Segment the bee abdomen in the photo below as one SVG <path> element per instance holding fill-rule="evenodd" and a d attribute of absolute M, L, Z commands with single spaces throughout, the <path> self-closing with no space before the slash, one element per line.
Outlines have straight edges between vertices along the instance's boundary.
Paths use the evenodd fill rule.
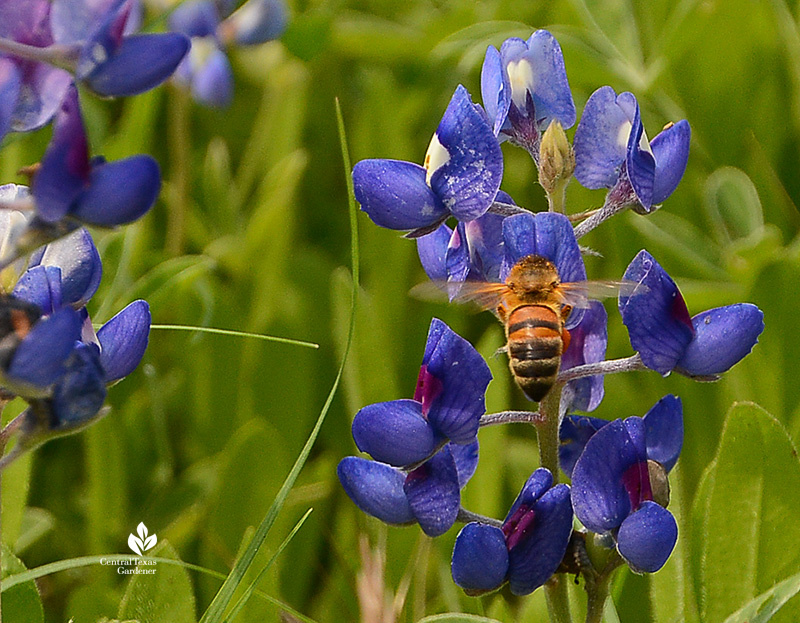
<path fill-rule="evenodd" d="M 539 402 L 547 393 L 555 382 L 560 366 L 560 359 L 563 352 L 562 328 L 557 315 L 549 307 L 539 306 L 525 306 L 516 309 L 509 315 L 508 332 L 508 351 L 510 359 L 510 367 L 515 379 L 521 388 L 530 399 Z"/>

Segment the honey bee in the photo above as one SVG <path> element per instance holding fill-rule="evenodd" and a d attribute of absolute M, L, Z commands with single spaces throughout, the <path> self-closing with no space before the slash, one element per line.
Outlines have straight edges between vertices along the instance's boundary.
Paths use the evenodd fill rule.
<path fill-rule="evenodd" d="M 555 384 L 563 354 L 570 344 L 570 334 L 565 325 L 574 307 L 587 308 L 590 299 L 598 299 L 622 294 L 631 295 L 638 284 L 631 281 L 586 281 L 562 283 L 555 266 L 549 259 L 536 255 L 528 255 L 519 260 L 511 269 L 504 283 L 473 281 L 443 283 L 444 289 L 451 293 L 454 302 L 473 302 L 483 309 L 492 309 L 504 326 L 509 366 L 515 380 L 527 397 L 539 403 Z M 431 281 L 416 292 L 430 290 Z"/>

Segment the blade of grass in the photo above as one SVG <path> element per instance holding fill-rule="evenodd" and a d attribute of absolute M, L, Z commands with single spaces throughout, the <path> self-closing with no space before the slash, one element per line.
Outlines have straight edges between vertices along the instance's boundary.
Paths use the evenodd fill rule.
<path fill-rule="evenodd" d="M 20 584 L 60 572 L 96 565 L 104 565 L 104 561 L 115 560 L 135 561 L 140 559 L 140 556 L 129 554 L 113 554 L 106 554 L 80 557 L 68 559 L 46 564 L 23 572 L 8 576 L 1 581 L 0 590 L 4 592 Z M 148 560 L 160 563 L 178 566 L 219 579 L 224 580 L 227 576 L 223 573 L 184 561 L 147 555 Z M 316 623 L 316 621 L 295 610 L 290 606 L 260 590 L 255 590 L 255 595 L 306 623 Z"/>
<path fill-rule="evenodd" d="M 298 522 L 263 568 L 234 605 L 225 620 L 225 623 L 232 623 L 246 604 L 254 592 L 256 587 L 275 561 L 302 526 L 311 513 L 313 509 L 309 509 Z"/>
<path fill-rule="evenodd" d="M 344 124 L 338 99 L 336 102 L 336 111 L 343 161 L 345 169 L 348 192 L 348 207 L 351 231 L 351 256 L 353 279 L 353 288 L 351 296 L 351 315 L 347 341 L 341 363 L 329 394 L 312 431 L 306 443 L 268 511 L 242 555 L 237 561 L 222 586 L 201 618 L 199 623 L 220 623 L 224 614 L 232 599 L 234 594 L 264 541 L 308 457 L 331 405 L 341 380 L 344 367 L 354 336 L 356 303 L 359 280 L 359 260 L 356 205 L 352 180 L 350 176 L 351 166 L 345 137 Z"/>
<path fill-rule="evenodd" d="M 269 341 L 289 344 L 316 349 L 319 349 L 319 344 L 302 340 L 269 335 L 225 329 L 197 326 L 163 324 L 154 324 L 149 328 L 160 330 L 192 331 L 238 337 L 243 337 L 254 338 Z"/>

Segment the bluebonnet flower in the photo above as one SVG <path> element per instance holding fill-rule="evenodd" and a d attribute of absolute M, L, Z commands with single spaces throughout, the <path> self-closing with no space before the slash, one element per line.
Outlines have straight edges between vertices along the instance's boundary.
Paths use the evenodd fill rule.
<path fill-rule="evenodd" d="M 54 223 L 66 218 L 76 221 L 107 227 L 129 223 L 139 218 L 152 207 L 160 190 L 160 174 L 158 164 L 151 156 L 137 155 L 113 162 L 106 162 L 101 156 L 90 159 L 86 134 L 78 102 L 77 90 L 72 86 L 68 92 L 55 118 L 53 136 L 33 180 L 32 192 L 37 218 L 46 223 Z"/>
<path fill-rule="evenodd" d="M 683 175 L 687 164 L 690 138 L 690 127 L 686 119 L 668 126 L 650 142 L 644 132 L 639 106 L 634 96 L 629 91 L 617 95 L 611 87 L 601 87 L 589 98 L 575 133 L 574 146 L 576 163 L 574 175 L 582 185 L 591 189 L 610 188 L 605 204 L 620 207 L 628 205 L 643 213 L 652 212 L 654 205 L 662 202 L 675 190 Z"/>
<path fill-rule="evenodd" d="M 459 84 L 430 143 L 423 166 L 403 161 L 379 159 L 358 161 L 353 170 L 353 179 L 356 197 L 362 208 L 377 225 L 396 230 L 413 230 L 416 236 L 436 230 L 450 215 L 461 221 L 471 221 L 485 214 L 495 199 L 502 179 L 503 163 L 502 152 L 482 109 L 473 103 L 466 89 Z"/>
<path fill-rule="evenodd" d="M 454 229 L 443 223 L 437 230 L 416 239 L 419 258 L 426 273 L 431 280 L 459 282 L 471 280 L 496 282 L 500 280 L 500 267 L 504 258 L 503 223 L 505 216 L 493 213 L 487 213 L 473 220 L 459 222 Z M 503 191 L 498 191 L 494 201 L 513 205 L 513 199 Z"/>
<path fill-rule="evenodd" d="M 0 383 L 5 391 L 21 396 L 31 405 L 22 417 L 19 447 L 21 452 L 52 437 L 79 429 L 96 420 L 106 396 L 106 388 L 133 371 L 141 359 L 147 346 L 150 324 L 150 312 L 146 301 L 135 301 L 115 316 L 95 333 L 85 305 L 97 289 L 102 270 L 96 247 L 87 231 L 80 229 L 71 234 L 38 250 L 30 259 L 29 267 L 19 278 L 12 295 L 3 295 L 0 307 L 0 328 L 4 337 L 0 341 Z"/>
<path fill-rule="evenodd" d="M 488 47 L 482 69 L 481 78 L 482 99 L 488 115 L 493 124 L 493 130 L 500 140 L 507 138 L 529 151 L 538 164 L 541 136 L 553 120 L 565 128 L 571 127 L 577 117 L 566 74 L 561 48 L 550 32 L 538 29 L 527 41 L 517 38 L 506 39 L 499 51 L 492 46 Z"/>
<path fill-rule="evenodd" d="M 619 306 L 623 322 L 628 330 L 632 346 L 639 354 L 644 365 L 664 375 L 674 370 L 685 375 L 695 377 L 713 377 L 728 370 L 750 352 L 764 328 L 763 313 L 754 304 L 742 303 L 712 309 L 690 317 L 684 300 L 674 281 L 647 251 L 641 250 L 625 271 L 624 278 L 647 288 L 645 292 L 634 290 L 627 296 L 620 297 Z"/>
<path fill-rule="evenodd" d="M 10 130 L 20 132 L 29 131 L 45 125 L 56 114 L 74 78 L 99 94 L 105 96 L 133 95 L 153 88 L 169 77 L 188 50 L 190 41 L 179 33 L 134 35 L 133 31 L 138 27 L 140 7 L 138 0 L 53 0 L 52 4 L 46 0 L 0 0 L 0 96 L 0 137 Z"/>
<path fill-rule="evenodd" d="M 360 410 L 353 421 L 353 436 L 359 449 L 370 454 L 375 461 L 350 456 L 339 464 L 339 475 L 346 492 L 362 510 L 390 523 L 418 522 L 428 535 L 442 534 L 453 524 L 460 506 L 460 490 L 472 474 L 477 463 L 477 432 L 480 418 L 485 412 L 485 392 L 491 377 L 488 367 L 472 346 L 439 320 L 433 319 L 431 326 L 413 400 L 398 400 L 370 405 Z M 407 466 L 407 473 L 397 468 Z"/>
<path fill-rule="evenodd" d="M 635 572 L 654 572 L 662 567 L 673 550 L 677 537 L 677 524 L 671 513 L 665 508 L 668 502 L 668 484 L 666 476 L 677 460 L 683 441 L 682 407 L 679 399 L 670 395 L 661 399 L 643 418 L 635 416 L 601 425 L 587 441 L 571 472 L 572 478 L 571 498 L 575 515 L 588 530 L 613 537 L 618 552 Z M 578 429 L 589 430 L 598 424 L 578 420 Z M 570 434 L 571 425 L 567 425 L 561 434 Z M 569 440 L 581 446 L 581 440 Z M 566 455 L 575 455 L 572 448 Z"/>
<path fill-rule="evenodd" d="M 139 0 L 53 0 L 51 12 L 51 25 L 54 43 L 74 49 L 77 60 L 74 77 L 102 96 L 128 96 L 138 94 L 156 87 L 171 76 L 189 49 L 189 39 L 180 33 L 137 34 L 141 9 Z"/>
<path fill-rule="evenodd" d="M 517 595 L 527 595 L 545 583 L 555 572 L 564 557 L 572 531 L 572 512 L 569 487 L 562 484 L 552 486 L 553 478 L 548 469 L 540 468 L 531 475 L 509 511 L 501 528 L 484 523 L 472 522 L 463 527 L 456 540 L 452 558 L 451 570 L 455 582 L 471 595 L 495 590 L 508 581 L 511 592 Z"/>
<path fill-rule="evenodd" d="M 24 132 L 38 128 L 48 123 L 58 109 L 73 78 L 67 71 L 49 64 L 3 54 L 0 58 L 0 139 L 9 131 Z M 50 3 L 46 0 L 0 0 L 0 38 L 39 48 L 47 48 L 54 43 L 49 23 Z"/>
<path fill-rule="evenodd" d="M 196 100 L 209 106 L 224 107 L 229 104 L 233 93 L 233 77 L 231 67 L 224 49 L 227 45 L 254 45 L 278 38 L 285 29 L 287 21 L 287 11 L 283 0 L 249 0 L 231 15 L 227 16 L 231 9 L 230 2 L 206 0 L 192 0 L 179 5 L 170 17 L 170 28 L 191 37 L 191 51 L 179 67 L 175 75 L 177 81 L 190 87 L 193 96 Z"/>

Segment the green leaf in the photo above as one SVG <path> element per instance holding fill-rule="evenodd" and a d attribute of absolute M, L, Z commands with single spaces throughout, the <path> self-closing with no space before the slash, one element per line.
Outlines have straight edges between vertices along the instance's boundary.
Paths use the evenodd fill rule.
<path fill-rule="evenodd" d="M 242 556 L 238 560 L 201 619 L 201 623 L 217 623 L 221 620 L 233 597 L 235 592 L 251 565 L 263 543 L 309 455 L 332 403 L 340 382 L 353 336 L 359 273 L 358 241 L 355 197 L 350 176 L 351 164 L 347 147 L 341 110 L 337 101 L 336 108 L 343 160 L 348 189 L 348 210 L 351 229 L 351 251 L 353 282 L 350 331 L 346 348 L 331 390 L 307 441 L 272 504 Z"/>
<path fill-rule="evenodd" d="M 419 620 L 418 623 L 501 623 L 495 619 L 475 615 L 460 613 L 447 613 L 445 614 L 433 615 Z"/>
<path fill-rule="evenodd" d="M 142 623 L 195 623 L 195 600 L 190 579 L 186 570 L 178 566 L 156 564 L 143 567 L 125 566 L 125 570 L 144 569 L 155 573 L 132 575 L 121 603 L 118 615 L 120 619 L 135 619 Z M 154 551 L 168 558 L 179 559 L 175 549 L 166 541 L 161 541 Z"/>
<path fill-rule="evenodd" d="M 4 592 L 2 598 L 2 613 L 8 621 L 15 623 L 44 623 L 44 613 L 42 603 L 34 580 L 31 579 Z M 2 578 L 27 571 L 24 564 L 3 544 L 2 549 Z"/>
<path fill-rule="evenodd" d="M 800 540 L 800 463 L 795 449 L 782 425 L 761 407 L 752 403 L 738 403 L 731 408 L 723 432 L 716 461 L 710 476 L 708 506 L 702 545 L 703 562 L 701 570 L 702 594 L 706 596 L 703 606 L 703 620 L 713 623 L 721 620 L 779 582 L 800 571 L 800 550 L 795 546 Z M 797 620 L 800 610 L 799 602 L 791 612 L 786 612 L 787 620 Z"/>
<path fill-rule="evenodd" d="M 764 226 L 764 221 L 761 203 L 756 188 L 746 173 L 734 167 L 723 167 L 713 172 L 706 180 L 704 202 L 706 211 L 713 226 L 713 230 L 718 243 L 724 245 L 741 238 L 747 237 Z"/>
<path fill-rule="evenodd" d="M 724 623 L 764 623 L 770 620 L 775 613 L 791 598 L 800 592 L 800 572 L 770 589 L 753 600 L 741 609 L 726 619 Z"/>

